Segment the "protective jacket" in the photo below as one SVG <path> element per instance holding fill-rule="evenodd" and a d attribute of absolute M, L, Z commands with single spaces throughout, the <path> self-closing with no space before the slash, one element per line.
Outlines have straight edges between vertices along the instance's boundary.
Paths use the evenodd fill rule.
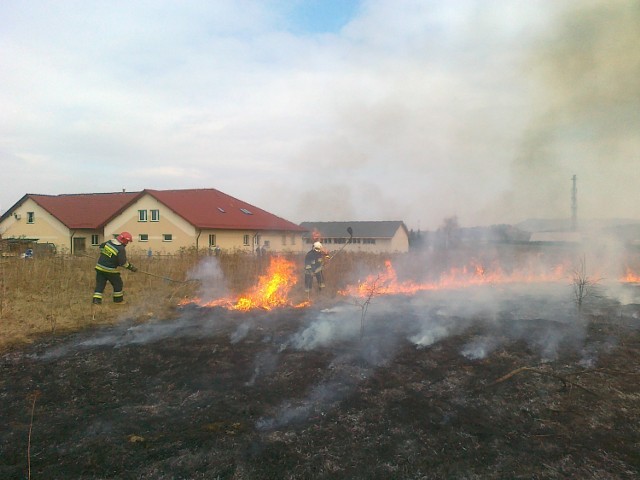
<path fill-rule="evenodd" d="M 117 273 L 117 268 L 121 266 L 135 272 L 137 269 L 127 260 L 125 246 L 116 239 L 112 239 L 105 242 L 100 245 L 100 254 L 95 269 L 102 272 L 109 273 Z"/>
<path fill-rule="evenodd" d="M 307 274 L 311 274 L 316 273 L 322 270 L 324 261 L 327 256 L 325 252 L 319 251 L 312 249 L 306 254 L 305 259 L 305 270 Z"/>

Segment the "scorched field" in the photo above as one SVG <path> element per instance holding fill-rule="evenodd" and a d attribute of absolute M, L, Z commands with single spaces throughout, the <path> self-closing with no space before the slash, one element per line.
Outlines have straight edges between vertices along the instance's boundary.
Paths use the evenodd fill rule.
<path fill-rule="evenodd" d="M 3 420 L 0 432 L 0 479 L 517 479 L 636 479 L 640 473 L 640 288 L 633 283 L 600 286 L 597 295 L 585 296 L 578 310 L 572 286 L 566 283 L 469 285 L 464 288 L 422 289 L 393 293 L 390 280 L 379 274 L 364 297 L 314 295 L 311 302 L 278 303 L 267 308 L 239 308 L 240 302 L 187 301 L 177 308 L 174 318 L 141 323 L 133 318 L 116 325 L 43 338 L 33 344 L 8 350 L 1 355 L 0 406 Z"/>

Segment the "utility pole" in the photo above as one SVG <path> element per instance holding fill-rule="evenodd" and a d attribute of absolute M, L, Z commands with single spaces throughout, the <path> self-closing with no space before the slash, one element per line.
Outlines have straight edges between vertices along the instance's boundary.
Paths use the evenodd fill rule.
<path fill-rule="evenodd" d="M 572 213 L 571 222 L 571 230 L 576 232 L 577 228 L 577 178 L 575 174 L 572 177 L 572 190 L 571 201 L 572 199 L 571 208 Z"/>

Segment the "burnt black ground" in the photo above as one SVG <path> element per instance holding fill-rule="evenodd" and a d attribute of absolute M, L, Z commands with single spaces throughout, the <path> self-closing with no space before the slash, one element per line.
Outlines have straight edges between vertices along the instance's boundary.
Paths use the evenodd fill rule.
<path fill-rule="evenodd" d="M 497 308 L 464 310 L 430 299 L 418 304 L 403 297 L 374 301 L 364 319 L 364 330 L 361 338 L 361 308 L 343 304 L 323 312 L 319 307 L 245 313 L 188 306 L 176 311 L 176 320 L 146 324 L 131 324 L 42 339 L 31 346 L 6 352 L 1 356 L 0 410 L 3 418 L 0 433 L 0 479 L 27 479 L 29 457 L 32 479 L 319 479 L 562 478 L 633 479 L 640 473 L 640 333 L 640 306 L 601 299 L 590 305 L 579 320 L 568 304 L 528 295 L 523 314 L 522 299 L 509 296 Z M 321 337 L 321 327 L 342 331 L 341 336 Z"/>

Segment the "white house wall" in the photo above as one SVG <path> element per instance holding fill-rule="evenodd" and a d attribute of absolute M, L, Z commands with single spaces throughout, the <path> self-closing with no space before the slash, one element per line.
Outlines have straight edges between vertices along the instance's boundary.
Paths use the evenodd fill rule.
<path fill-rule="evenodd" d="M 264 245 L 265 240 L 269 242 L 269 251 L 275 252 L 290 251 L 298 252 L 303 251 L 301 233 L 286 232 L 283 238 L 282 232 L 258 232 L 251 230 L 235 230 L 207 229 L 199 230 L 180 216 L 150 195 L 145 195 L 128 207 L 124 211 L 105 226 L 105 237 L 109 238 L 123 231 L 127 231 L 131 233 L 134 240 L 130 246 L 129 251 L 141 250 L 146 252 L 150 249 L 154 254 L 170 254 L 178 252 L 182 248 L 197 248 L 201 250 L 209 248 L 209 234 L 215 235 L 215 243 L 221 250 L 229 252 L 254 252 L 257 246 L 255 236 L 259 234 L 260 246 Z M 147 210 L 147 222 L 139 222 L 139 210 Z M 151 210 L 159 210 L 159 221 L 151 222 Z M 172 234 L 172 241 L 165 241 L 163 235 Z M 148 235 L 148 241 L 140 241 L 140 234 Z M 243 244 L 244 235 L 249 235 L 248 245 Z"/>
<path fill-rule="evenodd" d="M 25 202 L 16 208 L 11 215 L 4 219 L 0 225 L 0 235 L 4 238 L 17 238 L 21 237 L 32 238 L 37 238 L 39 243 L 49 243 L 54 244 L 59 252 L 70 251 L 71 247 L 70 233 L 66 226 L 31 199 L 29 197 Z M 34 219 L 33 223 L 27 223 L 28 217 L 27 212 L 34 212 Z M 21 217 L 17 220 L 14 215 Z"/>
<path fill-rule="evenodd" d="M 298 253 L 308 250 L 308 245 L 304 243 L 301 232 L 295 232 L 213 229 L 200 231 L 150 195 L 144 195 L 105 225 L 104 229 L 92 230 L 71 230 L 28 197 L 13 213 L 19 214 L 19 220 L 12 215 L 8 216 L 0 224 L 0 234 L 4 238 L 37 238 L 40 243 L 53 243 L 59 253 L 70 253 L 72 248 L 72 238 L 85 238 L 85 249 L 92 249 L 91 236 L 98 235 L 98 244 L 124 231 L 130 232 L 134 240 L 128 249 L 131 252 L 146 253 L 149 249 L 156 254 L 170 254 L 178 252 L 182 248 L 191 248 L 208 249 L 210 233 L 216 235 L 216 243 L 223 251 L 255 253 L 257 234 L 261 247 L 267 243 L 269 252 L 291 252 Z M 147 210 L 147 222 L 139 222 L 138 210 Z M 151 222 L 151 210 L 159 210 L 159 221 Z M 27 212 L 34 212 L 34 223 L 27 224 Z M 172 234 L 172 241 L 164 241 L 163 234 Z M 140 234 L 148 235 L 148 241 L 140 242 Z M 244 245 L 244 234 L 249 236 L 248 245 Z"/>
<path fill-rule="evenodd" d="M 406 232 L 403 228 L 399 228 L 394 235 L 391 240 L 390 245 L 390 251 L 396 253 L 407 253 L 409 249 L 409 241 L 408 236 Z"/>
<path fill-rule="evenodd" d="M 176 214 L 163 204 L 150 195 L 144 195 L 128 207 L 120 214 L 106 224 L 104 230 L 106 239 L 121 232 L 126 231 L 132 234 L 133 242 L 129 248 L 130 252 L 139 249 L 146 251 L 150 249 L 154 252 L 160 254 L 174 253 L 183 248 L 195 248 L 196 229 L 184 219 Z M 139 210 L 147 210 L 147 221 L 143 222 L 139 221 Z M 151 210 L 159 210 L 159 221 L 151 221 Z M 165 241 L 163 235 L 171 233 L 172 241 Z M 140 241 L 140 234 L 148 235 L 148 241 Z"/>
<path fill-rule="evenodd" d="M 223 251 L 241 251 L 249 253 L 255 251 L 259 243 L 260 248 L 267 245 L 266 249 L 270 252 L 291 252 L 298 253 L 304 251 L 303 241 L 301 233 L 283 232 L 270 232 L 247 230 L 213 230 L 203 230 L 199 242 L 199 248 L 207 248 L 209 243 L 209 235 L 213 233 L 216 237 L 216 246 L 220 247 Z M 244 235 L 249 235 L 249 244 L 245 246 L 243 241 Z"/>
<path fill-rule="evenodd" d="M 302 238 L 302 233 L 294 232 L 278 232 L 269 231 L 265 232 L 259 232 L 260 246 L 268 245 L 267 250 L 273 252 L 284 252 L 299 253 L 307 250 Z"/>
<path fill-rule="evenodd" d="M 409 243 L 408 236 L 404 228 L 398 228 L 392 238 L 374 238 L 376 244 L 364 243 L 362 239 L 368 239 L 371 237 L 361 237 L 355 236 L 353 243 L 346 246 L 345 249 L 350 252 L 358 252 L 379 254 L 382 253 L 407 253 L 409 250 Z M 345 244 L 331 243 L 324 239 L 324 247 L 330 252 L 335 252 L 342 248 Z M 311 248 L 311 244 L 306 242 L 304 247 L 307 251 Z"/>

